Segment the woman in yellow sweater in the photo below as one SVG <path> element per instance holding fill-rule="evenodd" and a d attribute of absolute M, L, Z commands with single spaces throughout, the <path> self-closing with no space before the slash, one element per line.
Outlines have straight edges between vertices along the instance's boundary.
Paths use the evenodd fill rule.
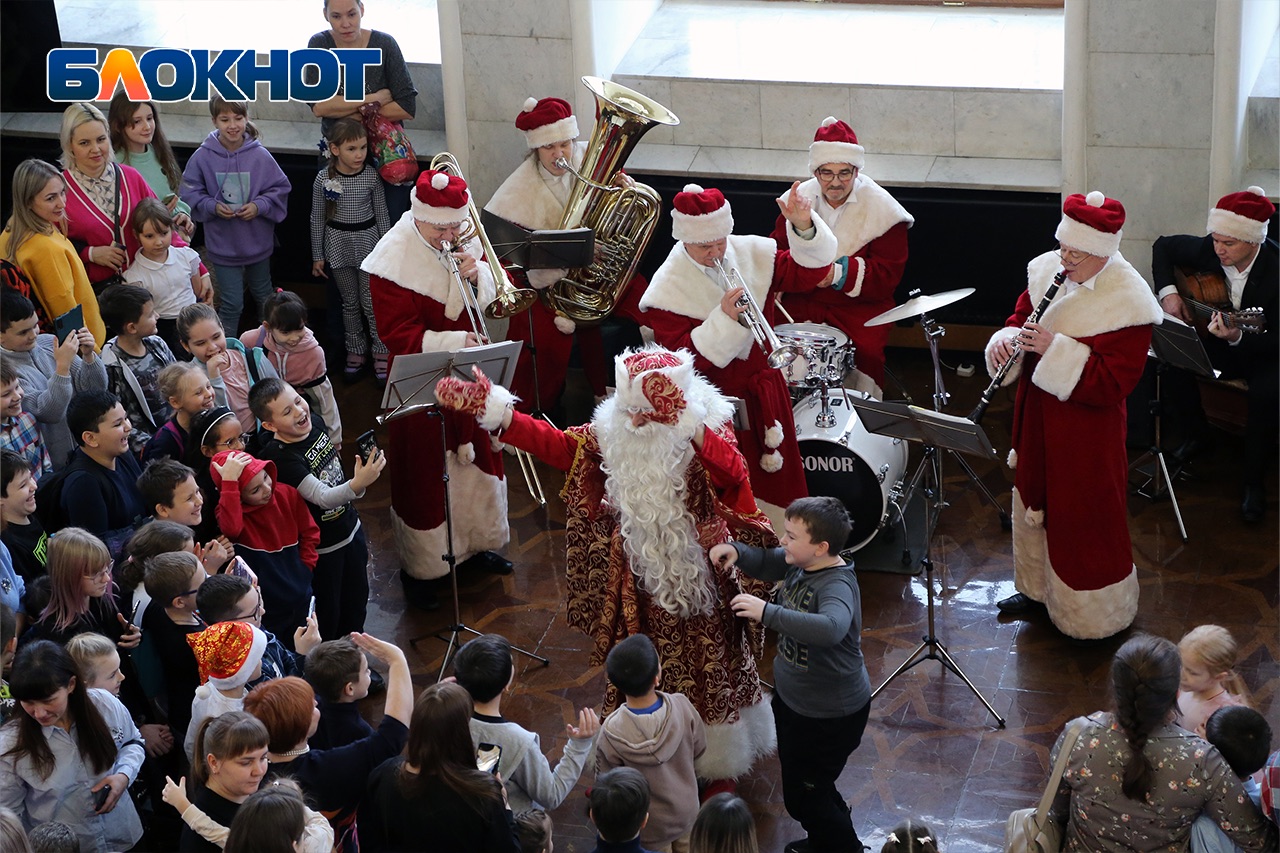
<path fill-rule="evenodd" d="M 106 338 L 97 300 L 81 260 L 65 232 L 66 186 L 58 169 L 45 161 L 33 158 L 23 161 L 15 171 L 13 181 L 13 213 L 0 236 L 0 256 L 19 266 L 32 284 L 32 293 L 39 301 L 50 319 L 60 316 L 79 304 L 83 309 L 84 322 L 100 348 Z"/>

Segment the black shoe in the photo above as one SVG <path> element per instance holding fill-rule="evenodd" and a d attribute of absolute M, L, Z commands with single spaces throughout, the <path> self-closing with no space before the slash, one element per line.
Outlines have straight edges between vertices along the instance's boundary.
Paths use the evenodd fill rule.
<path fill-rule="evenodd" d="M 997 607 L 1001 613 L 1013 615 L 1020 615 L 1028 613 L 1043 605 L 1020 592 L 998 602 Z"/>
<path fill-rule="evenodd" d="M 372 696 L 386 691 L 386 682 L 383 676 L 376 670 L 370 668 L 370 683 L 367 695 Z"/>
<path fill-rule="evenodd" d="M 514 563 L 490 551 L 482 551 L 469 558 L 458 565 L 458 570 L 469 571 L 480 571 L 500 575 L 507 575 L 512 573 Z"/>
<path fill-rule="evenodd" d="M 439 609 L 440 603 L 434 588 L 436 584 L 432 581 L 414 578 L 401 571 L 399 574 L 406 601 L 409 605 L 419 609 L 429 611 Z"/>
<path fill-rule="evenodd" d="M 1255 524 L 1261 521 L 1265 513 L 1266 498 L 1263 487 L 1259 485 L 1246 485 L 1241 508 L 1243 521 L 1248 524 Z"/>
<path fill-rule="evenodd" d="M 807 837 L 793 841 L 786 844 L 783 849 L 783 853 L 811 853 L 812 849 L 810 845 Z"/>
<path fill-rule="evenodd" d="M 1185 463 L 1190 461 L 1197 456 L 1204 454 L 1212 448 L 1212 443 L 1208 436 L 1196 436 L 1186 440 L 1170 454 L 1176 462 Z"/>

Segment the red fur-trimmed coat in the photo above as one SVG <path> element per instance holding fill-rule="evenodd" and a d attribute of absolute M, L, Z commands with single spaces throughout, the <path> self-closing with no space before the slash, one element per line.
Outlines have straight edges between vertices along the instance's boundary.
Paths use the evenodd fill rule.
<path fill-rule="evenodd" d="M 855 360 L 858 369 L 882 386 L 884 381 L 884 352 L 893 324 L 865 327 L 866 321 L 894 307 L 894 291 L 901 279 L 908 257 L 907 232 L 915 219 L 885 190 L 861 172 L 851 195 L 835 223 L 828 222 L 838 241 L 837 257 L 849 257 L 847 278 L 840 290 L 820 288 L 808 293 L 785 295 L 783 305 L 796 320 L 832 325 L 848 335 L 856 347 Z M 798 193 L 813 202 L 815 215 L 822 212 L 818 200 L 822 193 L 815 177 L 801 183 Z M 780 215 L 771 236 L 782 249 L 789 246 L 785 220 Z"/>
<path fill-rule="evenodd" d="M 1045 604 L 1053 621 L 1065 634 L 1082 639 L 1107 637 L 1130 625 L 1137 611 L 1138 588 L 1127 521 L 1126 399 L 1141 378 L 1146 363 L 1152 325 L 1161 322 L 1162 312 L 1144 279 L 1117 253 L 1093 280 L 1091 288 L 1081 285 L 1059 292 L 1039 321 L 1056 335 L 1045 355 L 1024 354 L 1005 382 L 1018 381 L 1010 462 L 1015 467 L 1014 516 L 1015 579 L 1018 590 Z M 1028 289 L 1020 296 L 1015 311 L 987 345 L 987 367 L 994 376 L 993 347 L 999 340 L 1012 340 L 1045 293 L 1061 262 L 1051 251 L 1034 259 L 1028 266 Z"/>
<path fill-rule="evenodd" d="M 753 491 L 759 499 L 780 508 L 808 494 L 796 437 L 789 392 L 782 374 L 769 366 L 761 348 L 754 342 L 751 332 L 719 310 L 722 291 L 687 254 L 682 243 L 677 243 L 652 279 L 639 304 L 645 321 L 653 330 L 656 342 L 671 350 L 684 348 L 694 353 L 696 369 L 725 394 L 745 399 L 751 428 L 737 431 L 737 439 L 748 464 Z M 817 234 L 809 241 L 793 240 L 794 250 L 781 252 L 773 240 L 756 236 L 729 236 L 724 266 L 737 269 L 771 324 L 773 323 L 773 293 L 813 290 L 829 270 L 835 251 L 835 238 L 816 216 Z"/>
<path fill-rule="evenodd" d="M 404 354 L 461 349 L 470 326 L 456 283 L 416 229 L 410 211 L 388 231 L 361 267 L 370 274 L 370 290 L 379 333 L 393 359 Z M 414 578 L 427 579 L 445 576 L 449 569 L 441 557 L 446 548 L 441 449 L 441 419 L 430 413 L 418 413 L 390 422 L 389 474 L 392 492 L 392 526 L 403 569 Z M 459 562 L 480 551 L 504 547 L 509 538 L 506 486 L 501 452 L 493 449 L 487 433 L 471 417 L 442 410 L 447 439 L 454 552 Z M 480 263 L 478 295 L 481 306 L 494 299 L 495 287 L 487 264 Z M 413 402 L 434 402 L 433 396 Z"/>

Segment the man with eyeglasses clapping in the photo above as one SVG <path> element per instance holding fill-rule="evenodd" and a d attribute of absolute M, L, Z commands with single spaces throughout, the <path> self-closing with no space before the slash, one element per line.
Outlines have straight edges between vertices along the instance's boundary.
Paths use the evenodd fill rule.
<path fill-rule="evenodd" d="M 831 324 L 850 337 L 856 348 L 855 365 L 877 388 L 858 386 L 876 396 L 884 381 L 884 351 L 892 325 L 864 327 L 866 320 L 894 307 L 894 291 L 903 274 L 908 255 L 907 232 L 915 220 L 883 187 L 861 172 L 865 153 L 850 125 L 828 116 L 818 129 L 809 150 L 809 169 L 814 177 L 801 183 L 798 192 L 812 203 L 812 213 L 824 220 L 838 240 L 838 257 L 831 274 L 815 291 L 784 296 L 783 305 L 795 320 Z M 779 217 L 771 236 L 782 250 L 789 247 L 784 219 Z"/>

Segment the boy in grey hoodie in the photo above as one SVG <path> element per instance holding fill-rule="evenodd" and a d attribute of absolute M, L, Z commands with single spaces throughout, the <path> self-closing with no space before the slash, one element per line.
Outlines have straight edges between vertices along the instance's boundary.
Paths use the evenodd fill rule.
<path fill-rule="evenodd" d="M 658 853 L 681 853 L 688 850 L 689 836 L 699 808 L 699 794 L 694 762 L 706 749 L 705 725 L 690 701 L 681 693 L 668 694 L 657 690 L 661 675 L 660 661 L 652 641 L 644 634 L 633 635 L 615 645 L 606 658 L 606 673 L 611 683 L 626 697 L 626 702 L 603 721 L 596 757 L 597 775 L 624 765 L 644 774 L 651 792 L 649 819 L 640 832 L 641 845 Z"/>
<path fill-rule="evenodd" d="M 534 807 L 552 810 L 563 802 L 578 780 L 599 727 L 599 718 L 593 710 L 584 708 L 579 713 L 578 726 L 566 725 L 567 740 L 562 758 L 553 771 L 548 760 L 541 752 L 539 735 L 501 717 L 500 705 L 502 694 L 514 683 L 514 668 L 509 641 L 500 634 L 484 634 L 464 644 L 453 660 L 456 682 L 470 692 L 474 705 L 470 728 L 477 749 L 500 748 L 500 755 L 496 770 L 504 782 L 511 811 L 516 814 Z"/>

